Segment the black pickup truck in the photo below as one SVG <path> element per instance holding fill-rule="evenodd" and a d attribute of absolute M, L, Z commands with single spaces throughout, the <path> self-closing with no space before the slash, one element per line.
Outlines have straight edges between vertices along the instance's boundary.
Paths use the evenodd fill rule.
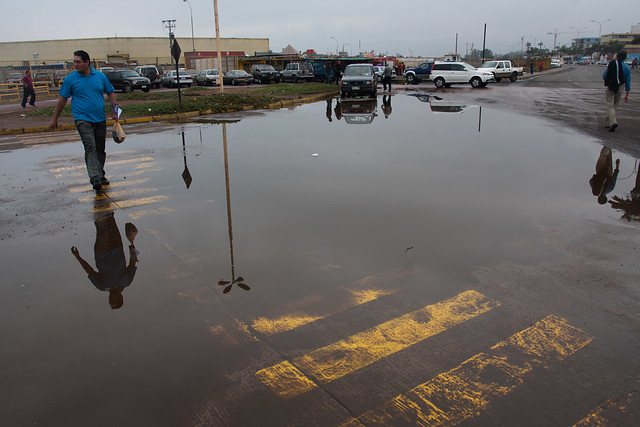
<path fill-rule="evenodd" d="M 134 70 L 123 70 L 105 71 L 104 73 L 116 90 L 121 90 L 126 93 L 131 92 L 136 89 L 140 89 L 144 92 L 148 92 L 151 87 L 150 80 L 147 78 L 142 76 L 135 71 Z"/>

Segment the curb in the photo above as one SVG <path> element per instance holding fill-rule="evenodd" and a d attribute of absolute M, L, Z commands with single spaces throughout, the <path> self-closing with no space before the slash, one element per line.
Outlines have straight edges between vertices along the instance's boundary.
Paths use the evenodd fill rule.
<path fill-rule="evenodd" d="M 261 108 L 246 106 L 241 109 L 231 109 L 214 112 L 213 110 L 196 111 L 155 116 L 139 117 L 121 120 L 118 122 L 122 125 L 153 122 L 157 121 L 178 120 L 201 116 L 204 115 L 219 114 L 240 111 L 247 111 L 265 109 L 277 110 L 303 104 L 316 102 L 328 99 L 333 97 L 339 92 L 335 91 L 319 95 L 306 97 L 302 97 L 296 100 L 285 100 L 273 103 Z M 74 130 L 76 129 L 75 125 L 62 125 L 54 130 L 48 126 L 44 126 L 27 128 L 16 128 L 0 129 L 0 136 L 28 134 L 37 133 L 61 131 Z M 113 125 L 114 120 L 107 120 L 107 126 Z"/>

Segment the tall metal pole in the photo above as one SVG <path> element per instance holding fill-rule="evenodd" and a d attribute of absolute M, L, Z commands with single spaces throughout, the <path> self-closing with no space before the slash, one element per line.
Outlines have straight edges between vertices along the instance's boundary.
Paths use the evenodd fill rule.
<path fill-rule="evenodd" d="M 187 0 L 182 0 L 185 2 L 189 5 L 191 18 L 191 23 L 192 41 L 192 50 L 195 52 L 194 32 L 193 22 L 193 18 L 192 9 L 190 2 Z"/>
<path fill-rule="evenodd" d="M 486 40 L 486 22 L 484 25 L 483 48 L 482 53 L 482 61 L 484 64 L 485 60 L 485 52 L 486 44 L 485 46 Z"/>
<path fill-rule="evenodd" d="M 217 53 L 218 63 L 219 79 L 220 93 L 224 93 L 224 86 L 222 68 L 220 41 L 219 22 L 217 0 L 214 0 L 214 11 L 215 25 L 217 44 Z"/>

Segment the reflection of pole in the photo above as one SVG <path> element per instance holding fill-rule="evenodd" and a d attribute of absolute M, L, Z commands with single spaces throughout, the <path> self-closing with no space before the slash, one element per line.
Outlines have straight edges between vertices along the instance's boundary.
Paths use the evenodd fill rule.
<path fill-rule="evenodd" d="M 217 0 L 214 0 L 214 10 L 215 26 L 217 45 L 217 53 L 218 63 L 219 79 L 220 93 L 224 93 L 224 87 L 222 67 L 221 57 L 220 40 L 219 22 Z"/>
<path fill-rule="evenodd" d="M 480 134 L 481 128 L 481 114 L 482 108 L 480 105 L 479 109 L 479 113 L 478 126 L 478 131 Z"/>
<path fill-rule="evenodd" d="M 226 196 L 227 205 L 228 223 L 229 239 L 230 247 L 231 261 L 232 285 L 235 281 L 234 255 L 233 246 L 232 219 L 231 214 L 230 191 L 229 170 L 228 159 L 227 140 L 226 127 L 226 123 L 222 123 L 223 135 L 224 160 L 225 170 Z"/>

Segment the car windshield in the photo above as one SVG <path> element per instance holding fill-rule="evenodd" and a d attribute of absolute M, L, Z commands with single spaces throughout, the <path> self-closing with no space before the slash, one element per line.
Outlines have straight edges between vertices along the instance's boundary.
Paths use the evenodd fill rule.
<path fill-rule="evenodd" d="M 190 77 L 190 73 L 189 75 L 186 71 L 179 71 L 180 78 L 181 77 Z"/>
<path fill-rule="evenodd" d="M 218 75 L 218 70 L 208 70 L 207 73 L 209 75 Z"/>
<path fill-rule="evenodd" d="M 344 76 L 372 76 L 372 67 L 366 66 L 348 66 L 345 70 Z"/>
<path fill-rule="evenodd" d="M 480 68 L 495 68 L 498 63 L 498 61 L 489 61 L 482 64 Z"/>
<path fill-rule="evenodd" d="M 132 70 L 124 70 L 122 71 L 121 72 L 123 77 L 140 77 L 140 75 L 136 72 Z"/>

